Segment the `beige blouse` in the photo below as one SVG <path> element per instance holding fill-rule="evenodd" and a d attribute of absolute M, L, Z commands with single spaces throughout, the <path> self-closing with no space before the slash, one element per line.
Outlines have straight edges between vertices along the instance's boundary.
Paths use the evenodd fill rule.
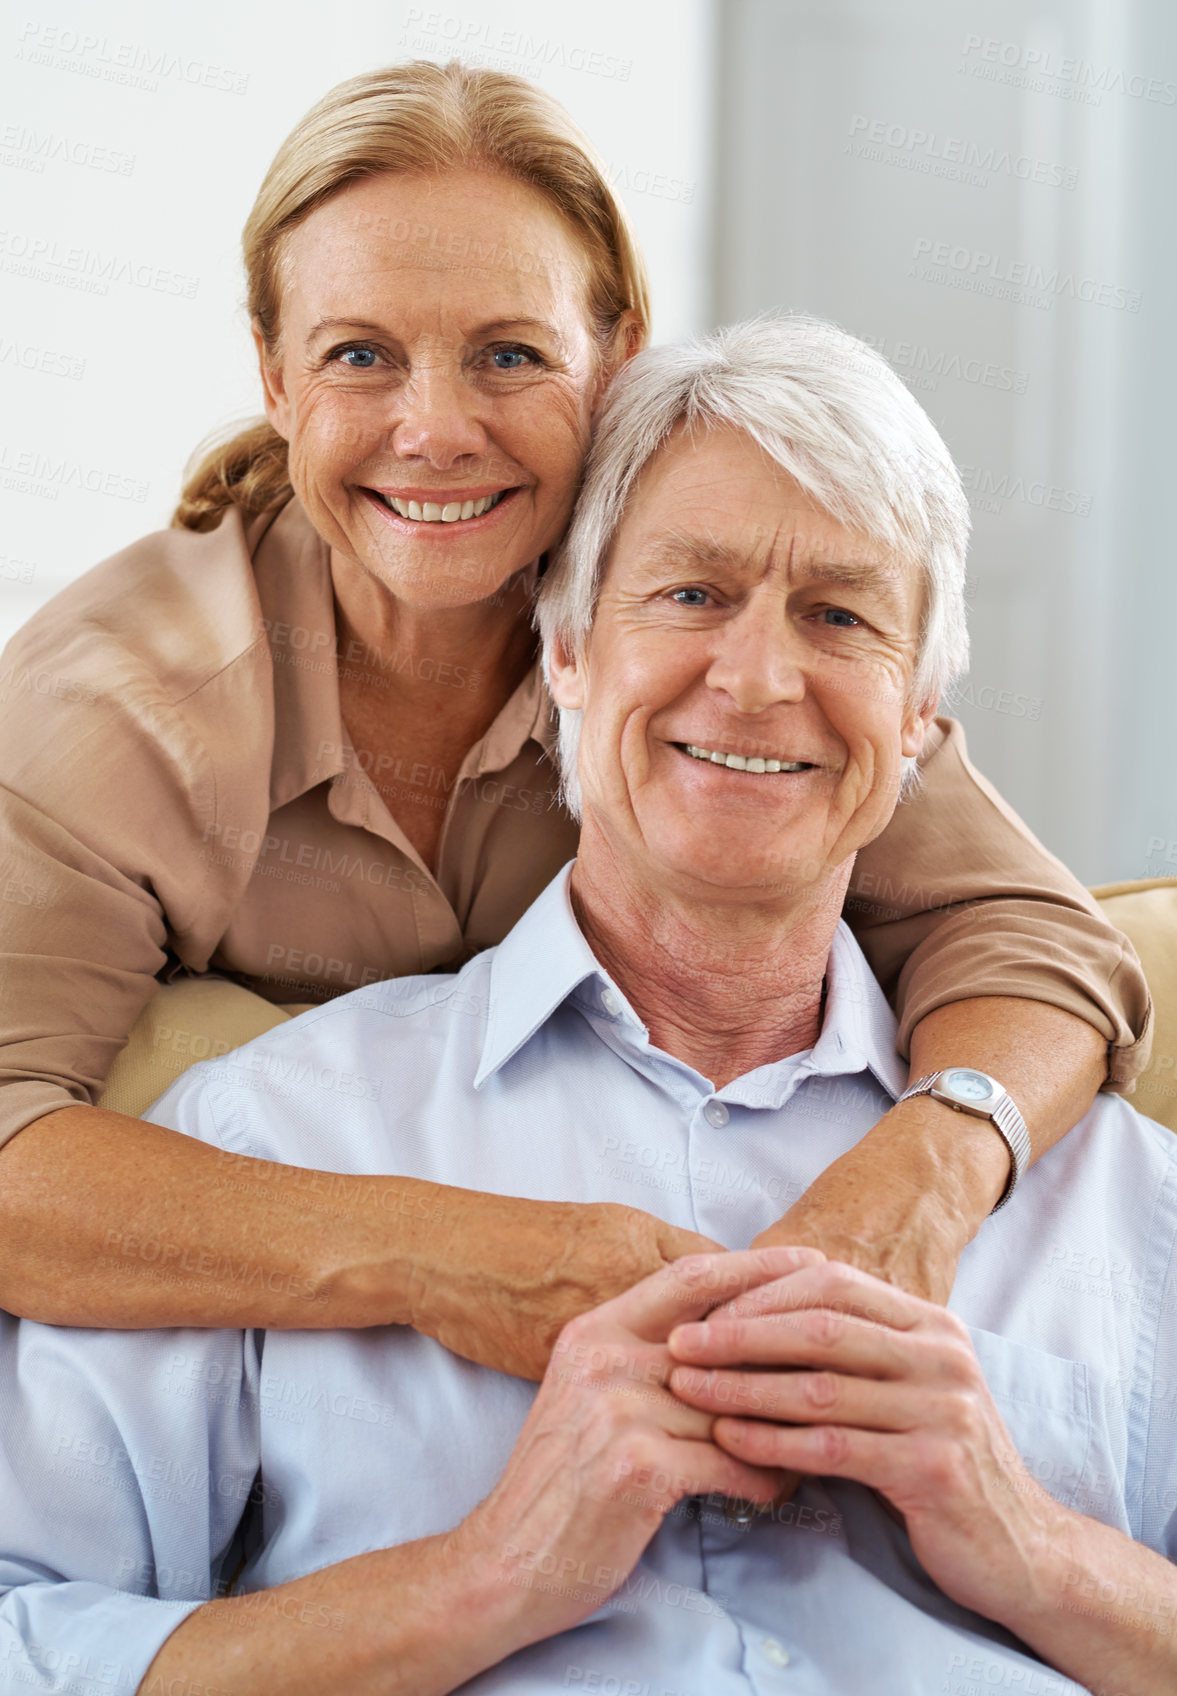
<path fill-rule="evenodd" d="M 296 500 L 247 526 L 234 510 L 206 535 L 172 530 L 145 538 L 73 582 L 21 629 L 0 658 L 0 1143 L 43 1114 L 93 1098 L 156 985 L 181 972 L 219 971 L 276 1002 L 316 1002 L 386 976 L 448 969 L 501 939 L 576 847 L 576 827 L 556 803 L 553 712 L 535 667 L 467 758 L 448 793 L 441 774 L 410 760 L 381 778 L 446 810 L 436 878 L 429 873 L 397 825 L 351 744 L 339 710 L 340 669 L 360 669 L 375 686 L 402 661 L 353 643 L 338 650 L 328 550 Z M 978 995 L 1018 995 L 1080 1013 L 1108 1038 L 1113 1085 L 1126 1086 L 1147 1061 L 1149 997 L 1134 951 L 968 763 L 959 725 L 941 719 L 923 763 L 924 785 L 858 860 L 845 913 L 901 1017 L 901 1040 L 935 1006 Z M 461 668 L 443 667 L 428 678 L 439 710 L 471 680 Z"/>

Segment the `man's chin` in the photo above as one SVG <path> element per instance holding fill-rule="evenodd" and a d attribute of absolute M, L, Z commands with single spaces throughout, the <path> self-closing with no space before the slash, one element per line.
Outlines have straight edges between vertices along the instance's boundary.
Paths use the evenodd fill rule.
<path fill-rule="evenodd" d="M 784 847 L 777 843 L 756 848 L 741 840 L 738 827 L 722 843 L 710 842 L 702 848 L 694 844 L 673 845 L 660 856 L 663 870 L 655 882 L 666 891 L 679 890 L 704 900 L 711 899 L 718 905 L 780 900 L 784 902 L 814 887 L 829 875 L 831 868 L 819 847 Z"/>

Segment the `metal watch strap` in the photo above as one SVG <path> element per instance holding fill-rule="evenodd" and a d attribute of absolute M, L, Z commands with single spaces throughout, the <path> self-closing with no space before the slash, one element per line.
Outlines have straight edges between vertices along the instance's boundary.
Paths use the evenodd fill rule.
<path fill-rule="evenodd" d="M 1011 1167 L 1008 1181 L 1001 1195 L 991 1211 L 995 1212 L 1008 1202 L 1029 1162 L 1031 1153 L 1031 1143 L 1024 1119 L 1008 1093 L 1003 1091 L 1003 1096 L 997 1107 L 990 1113 L 969 1115 L 980 1118 L 988 1118 L 1004 1141 L 1010 1154 Z M 942 1075 L 954 1068 L 942 1068 L 937 1071 L 923 1076 L 910 1086 L 899 1099 L 903 1101 L 922 1094 L 929 1093 Z"/>

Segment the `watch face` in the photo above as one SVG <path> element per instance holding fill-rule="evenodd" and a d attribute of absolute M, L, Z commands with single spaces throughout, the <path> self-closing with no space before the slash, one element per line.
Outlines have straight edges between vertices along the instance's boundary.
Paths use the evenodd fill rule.
<path fill-rule="evenodd" d="M 986 1075 L 969 1069 L 957 1068 L 943 1074 L 940 1081 L 942 1088 L 964 1101 L 979 1103 L 990 1098 L 994 1093 L 991 1081 Z"/>

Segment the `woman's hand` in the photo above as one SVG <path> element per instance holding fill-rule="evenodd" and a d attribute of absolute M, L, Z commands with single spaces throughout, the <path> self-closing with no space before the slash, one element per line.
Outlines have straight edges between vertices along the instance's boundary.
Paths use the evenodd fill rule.
<path fill-rule="evenodd" d="M 719 1250 L 720 1245 L 633 1208 L 613 1203 L 552 1203 L 464 1191 L 446 1191 L 445 1229 L 434 1226 L 414 1259 L 410 1299 L 411 1325 L 467 1359 L 522 1378 L 542 1379 L 557 1338 L 568 1322 L 612 1299 L 683 1256 Z"/>
<path fill-rule="evenodd" d="M 992 1399 L 966 1328 L 955 1315 L 845 1265 L 829 1262 L 799 1269 L 738 1298 L 700 1323 L 689 1323 L 670 1333 L 670 1351 L 680 1363 L 668 1379 L 673 1392 L 688 1405 L 717 1415 L 713 1440 L 749 1466 L 789 1468 L 805 1474 L 850 1479 L 877 1490 L 904 1520 L 915 1554 L 934 1582 L 956 1602 L 998 1622 L 1014 1619 L 1045 1583 L 1048 1551 L 1061 1540 L 1062 1519 L 1073 1519 L 1029 1475 Z"/>
<path fill-rule="evenodd" d="M 923 1096 L 895 1106 L 857 1144 L 824 1170 L 781 1219 L 753 1239 L 753 1248 L 794 1243 L 820 1248 L 828 1259 L 851 1265 L 921 1298 L 943 1304 L 951 1293 L 961 1253 L 999 1194 L 1008 1173 L 1009 1155 L 997 1131 L 982 1122 L 962 1123 L 962 1115 Z M 973 1203 L 978 1158 L 985 1158 L 993 1174 L 979 1209 Z"/>
<path fill-rule="evenodd" d="M 469 1591 L 489 1615 L 505 1619 L 517 1633 L 512 1649 L 571 1628 L 595 1613 L 628 1576 L 668 1511 L 687 1496 L 717 1494 L 768 1504 L 780 1484 L 774 1472 L 737 1459 L 711 1442 L 712 1416 L 686 1405 L 665 1387 L 673 1364 L 666 1340 L 673 1328 L 802 1263 L 807 1250 L 772 1250 L 688 1257 L 564 1327 L 525 1425 L 498 1486 L 451 1536 L 452 1553 L 469 1575 Z"/>

